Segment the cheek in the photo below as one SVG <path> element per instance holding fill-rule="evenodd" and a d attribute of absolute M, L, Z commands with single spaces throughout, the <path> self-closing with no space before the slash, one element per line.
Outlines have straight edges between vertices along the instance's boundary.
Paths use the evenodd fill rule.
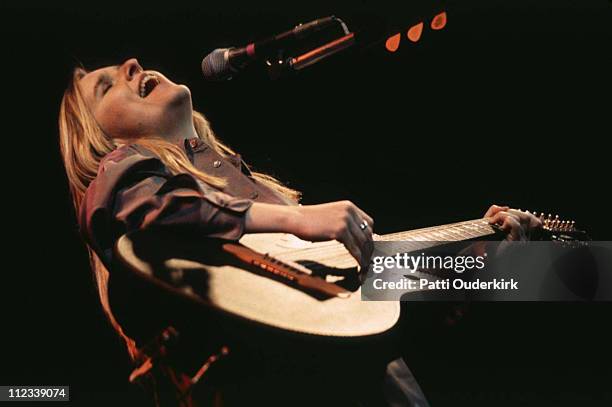
<path fill-rule="evenodd" d="M 147 136 L 160 131 L 167 131 L 185 119 L 191 120 L 192 108 L 190 89 L 183 85 L 164 86 L 159 92 L 154 92 L 145 100 L 135 99 L 130 95 L 123 93 L 108 93 L 97 107 L 94 114 L 97 122 L 108 137 L 115 138 L 131 138 Z"/>

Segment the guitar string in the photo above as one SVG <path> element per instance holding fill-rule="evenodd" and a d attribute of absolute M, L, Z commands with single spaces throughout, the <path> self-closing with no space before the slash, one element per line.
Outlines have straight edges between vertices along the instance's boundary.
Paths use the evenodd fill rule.
<path fill-rule="evenodd" d="M 339 269 L 356 267 L 357 263 L 351 254 L 347 250 L 342 247 L 342 252 L 336 252 L 325 257 L 314 258 L 313 261 L 317 261 L 318 264 L 309 265 L 307 266 L 314 271 L 330 268 L 329 262 L 334 267 Z M 406 253 L 421 249 L 425 249 L 437 245 L 426 245 L 410 246 L 404 245 L 397 247 L 397 252 Z M 490 233 L 484 233 L 477 236 L 468 236 L 468 238 L 483 236 Z M 418 241 L 407 241 L 404 243 L 418 243 Z M 454 240 L 444 240 L 444 242 L 458 241 L 456 239 Z M 429 241 L 433 239 L 423 239 L 420 241 Z M 442 240 L 438 240 L 441 244 Z"/>
<path fill-rule="evenodd" d="M 427 234 L 420 230 L 396 233 L 379 237 L 376 241 L 391 241 L 391 240 L 407 242 L 422 241 L 451 241 L 464 240 L 481 236 L 491 233 L 491 230 L 487 223 L 487 228 L 477 227 L 474 234 L 475 229 L 471 226 L 468 231 L 464 227 L 465 225 L 454 224 L 450 226 L 445 225 L 443 230 L 439 227 L 427 228 Z M 332 244 L 321 247 L 293 249 L 274 254 L 275 257 L 288 256 L 293 257 L 300 254 L 305 255 L 311 258 L 320 254 L 325 254 L 329 256 L 325 257 L 319 257 L 318 260 L 327 259 L 332 259 L 337 255 L 342 255 L 347 254 L 347 251 L 341 243 L 337 242 L 332 242 Z"/>
<path fill-rule="evenodd" d="M 481 219 L 452 224 L 432 227 L 378 236 L 377 241 L 399 241 L 405 243 L 412 243 L 414 245 L 407 244 L 401 245 L 399 249 L 406 252 L 419 249 L 414 244 L 420 241 L 457 241 L 484 236 L 492 233 L 492 229 L 486 220 Z M 322 247 L 294 249 L 272 255 L 280 260 L 290 261 L 294 261 L 296 255 L 307 256 L 315 261 L 319 262 L 335 260 L 334 267 L 338 268 L 356 266 L 356 261 L 341 243 L 337 242 L 330 242 L 333 244 L 327 244 Z M 314 271 L 330 267 L 323 264 L 316 264 L 307 266 Z"/>
<path fill-rule="evenodd" d="M 466 230 L 461 228 L 467 225 L 477 225 L 487 221 L 481 219 L 466 221 L 462 222 L 439 226 L 430 227 L 381 235 L 377 236 L 376 241 L 392 241 L 396 240 L 401 241 L 407 241 L 414 240 L 415 237 L 426 236 L 426 233 L 434 232 L 438 231 L 455 229 Z M 316 247 L 294 248 L 274 254 L 275 255 L 281 255 L 299 253 L 304 253 L 308 252 L 309 256 L 313 251 L 326 250 L 330 248 L 330 247 L 343 246 L 342 244 L 336 241 L 334 241 L 321 243 L 317 242 Z M 435 241 L 436 239 L 427 238 L 423 240 Z M 459 238 L 465 238 L 459 231 Z M 475 236 L 467 236 L 471 238 Z"/>
<path fill-rule="evenodd" d="M 463 240 L 480 236 L 483 232 L 487 233 L 490 232 L 490 228 L 483 230 L 477 227 L 478 233 L 474 234 L 474 228 L 466 230 L 463 225 L 454 224 L 452 225 L 445 225 L 444 229 L 438 230 L 432 228 L 422 229 L 406 232 L 402 232 L 385 235 L 379 235 L 374 241 L 435 241 L 439 240 L 446 241 L 456 241 L 458 238 Z M 310 256 L 313 252 L 324 251 L 328 251 L 331 249 L 342 248 L 342 250 L 346 250 L 340 242 L 330 242 L 330 244 L 321 245 L 317 244 L 317 247 L 313 247 L 292 249 L 276 253 L 275 256 L 281 255 L 306 253 Z M 438 233 L 437 236 L 432 233 Z M 451 239 L 448 239 L 449 235 Z"/>

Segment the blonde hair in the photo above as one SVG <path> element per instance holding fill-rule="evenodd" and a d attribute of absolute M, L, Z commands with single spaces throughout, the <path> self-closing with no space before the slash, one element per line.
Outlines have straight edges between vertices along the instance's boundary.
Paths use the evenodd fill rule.
<path fill-rule="evenodd" d="M 107 137 L 97 123 L 87 105 L 78 83 L 87 72 L 84 68 L 76 68 L 61 101 L 59 116 L 59 136 L 60 148 L 66 172 L 75 210 L 78 216 L 84 195 L 89 185 L 96 177 L 101 160 L 109 153 L 117 148 L 121 140 L 114 140 Z M 179 146 L 159 138 L 143 138 L 129 142 L 143 146 L 157 156 L 172 174 L 189 173 L 200 180 L 217 188 L 223 188 L 226 184 L 224 179 L 207 174 L 197 169 Z M 125 341 L 131 358 L 135 359 L 139 356 L 135 342 L 126 335 L 110 309 L 108 294 L 108 283 L 109 273 L 95 252 L 87 245 L 91 266 L 96 279 L 101 305 L 112 326 Z M 209 146 L 224 157 L 235 155 L 234 151 L 220 141 L 215 135 L 208 121 L 201 113 L 193 111 L 193 121 L 198 137 Z M 298 192 L 283 185 L 273 177 L 257 172 L 252 172 L 253 177 L 258 181 L 283 195 L 289 202 L 297 202 L 300 196 Z"/>

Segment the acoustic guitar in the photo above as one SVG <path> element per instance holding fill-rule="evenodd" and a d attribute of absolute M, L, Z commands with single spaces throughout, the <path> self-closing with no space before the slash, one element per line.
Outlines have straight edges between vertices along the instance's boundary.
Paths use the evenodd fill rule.
<path fill-rule="evenodd" d="M 115 256 L 124 268 L 164 290 L 170 291 L 217 311 L 258 324 L 294 333 L 336 338 L 363 337 L 384 333 L 395 325 L 400 315 L 400 307 L 397 301 L 361 301 L 358 263 L 338 241 L 308 242 L 289 234 L 245 234 L 238 243 L 194 238 L 142 230 L 120 237 L 115 248 Z M 452 242 L 501 237 L 498 229 L 482 218 L 468 221 L 385 235 L 374 235 L 375 241 L 397 241 Z M 575 226 L 574 222 L 562 221 L 558 218 L 541 214 L 543 239 L 567 241 L 586 239 L 586 234 Z"/>

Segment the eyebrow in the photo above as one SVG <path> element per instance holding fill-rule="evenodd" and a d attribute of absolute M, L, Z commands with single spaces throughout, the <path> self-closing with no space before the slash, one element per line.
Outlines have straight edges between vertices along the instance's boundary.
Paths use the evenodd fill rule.
<path fill-rule="evenodd" d="M 105 72 L 106 73 L 102 73 L 99 75 L 93 90 L 94 98 L 97 98 L 99 90 L 99 88 L 103 83 L 112 81 L 112 80 L 109 75 Z M 115 65 L 111 67 L 115 70 L 115 71 L 119 69 L 119 65 Z"/>

